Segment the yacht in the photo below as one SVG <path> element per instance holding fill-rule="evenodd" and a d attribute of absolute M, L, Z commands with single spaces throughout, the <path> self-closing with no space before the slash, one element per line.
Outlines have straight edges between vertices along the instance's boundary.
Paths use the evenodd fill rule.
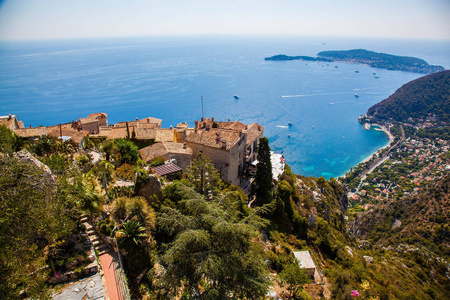
<path fill-rule="evenodd" d="M 235 99 L 239 99 L 239 95 L 235 94 L 234 97 Z"/>

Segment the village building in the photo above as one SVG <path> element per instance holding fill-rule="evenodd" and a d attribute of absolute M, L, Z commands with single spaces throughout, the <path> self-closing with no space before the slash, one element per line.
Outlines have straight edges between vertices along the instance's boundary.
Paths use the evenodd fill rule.
<path fill-rule="evenodd" d="M 82 130 L 85 131 L 89 132 L 91 134 L 98 134 L 100 131 L 100 127 L 104 127 L 108 126 L 107 118 L 107 114 L 105 113 L 94 113 L 87 116 L 89 117 L 86 118 L 79 118 L 79 122 L 73 122 L 73 125 L 74 129 Z"/>
<path fill-rule="evenodd" d="M 9 114 L 8 116 L 0 116 L 0 125 L 3 125 L 9 129 L 13 131 L 14 131 L 17 129 L 24 128 L 24 126 L 23 122 L 18 120 L 16 116 L 14 115 Z"/>
<path fill-rule="evenodd" d="M 263 136 L 263 127 L 255 123 L 249 126 L 238 121 L 230 122 L 215 122 L 213 118 L 207 118 L 200 121 L 195 121 L 195 126 L 194 131 L 188 131 L 186 139 L 187 146 L 192 149 L 194 158 L 200 152 L 210 159 L 216 168 L 220 173 L 222 179 L 227 181 L 233 184 L 240 185 L 247 169 L 256 158 L 259 138 Z"/>
<path fill-rule="evenodd" d="M 187 168 L 190 167 L 192 158 L 192 149 L 188 147 L 185 143 L 165 142 L 160 142 L 144 148 L 140 149 L 139 151 L 141 155 L 142 159 L 148 163 L 156 157 L 162 157 L 178 166 L 183 170 L 186 171 Z"/>
<path fill-rule="evenodd" d="M 311 256 L 309 252 L 310 251 L 294 251 L 293 253 L 298 262 L 299 266 L 301 269 L 305 269 L 308 275 L 312 278 L 314 278 L 314 274 L 316 270 L 316 267 L 312 257 Z"/>

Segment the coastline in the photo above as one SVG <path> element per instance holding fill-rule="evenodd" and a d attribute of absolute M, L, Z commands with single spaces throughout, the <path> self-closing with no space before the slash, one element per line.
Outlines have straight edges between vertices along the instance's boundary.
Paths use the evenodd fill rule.
<path fill-rule="evenodd" d="M 357 164 L 358 165 L 362 163 L 364 163 L 370 160 L 374 155 L 387 148 L 390 147 L 395 138 L 385 126 L 378 125 L 380 128 L 380 130 L 376 130 L 377 131 L 381 131 L 385 133 L 389 139 L 389 140 L 388 144 L 379 149 L 373 153 Z M 372 129 L 374 130 L 376 129 Z"/>
<path fill-rule="evenodd" d="M 387 148 L 390 147 L 395 138 L 385 126 L 379 125 L 375 125 L 380 127 L 380 130 L 371 129 L 369 130 L 381 131 L 389 138 L 389 142 L 384 146 L 380 148 L 371 154 L 366 157 L 366 158 L 359 162 L 355 165 L 352 168 L 357 166 L 362 163 L 364 163 L 372 159 L 375 154 L 377 154 L 382 151 L 382 150 Z M 345 178 L 345 175 L 350 169 L 343 174 L 337 177 L 338 178 Z"/>

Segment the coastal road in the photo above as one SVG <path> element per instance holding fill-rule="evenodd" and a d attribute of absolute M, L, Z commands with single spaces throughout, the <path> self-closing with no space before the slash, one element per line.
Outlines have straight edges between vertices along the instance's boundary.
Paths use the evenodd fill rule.
<path fill-rule="evenodd" d="M 357 193 L 361 187 L 361 186 L 366 178 L 366 176 L 370 174 L 376 168 L 385 162 L 389 157 L 390 152 L 398 147 L 405 139 L 405 135 L 404 130 L 402 125 L 400 125 L 401 131 L 401 137 L 399 141 L 394 145 L 387 150 L 383 156 L 379 158 L 367 168 L 363 171 L 362 171 L 360 175 L 361 179 L 355 193 Z"/>

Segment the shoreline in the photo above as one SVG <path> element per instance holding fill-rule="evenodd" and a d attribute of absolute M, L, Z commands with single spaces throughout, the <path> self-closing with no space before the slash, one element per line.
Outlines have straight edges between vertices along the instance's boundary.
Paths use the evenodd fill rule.
<path fill-rule="evenodd" d="M 377 124 L 375 125 L 380 127 L 380 130 L 370 129 L 371 130 L 377 131 L 381 131 L 388 137 L 389 141 L 386 145 L 380 148 L 355 165 L 353 166 L 347 171 L 343 174 L 339 176 L 336 177 L 339 178 L 345 178 L 345 175 L 350 169 L 355 167 L 372 159 L 375 154 L 377 154 L 382 151 L 382 150 L 390 147 L 395 138 L 385 126 L 382 126 Z"/>

